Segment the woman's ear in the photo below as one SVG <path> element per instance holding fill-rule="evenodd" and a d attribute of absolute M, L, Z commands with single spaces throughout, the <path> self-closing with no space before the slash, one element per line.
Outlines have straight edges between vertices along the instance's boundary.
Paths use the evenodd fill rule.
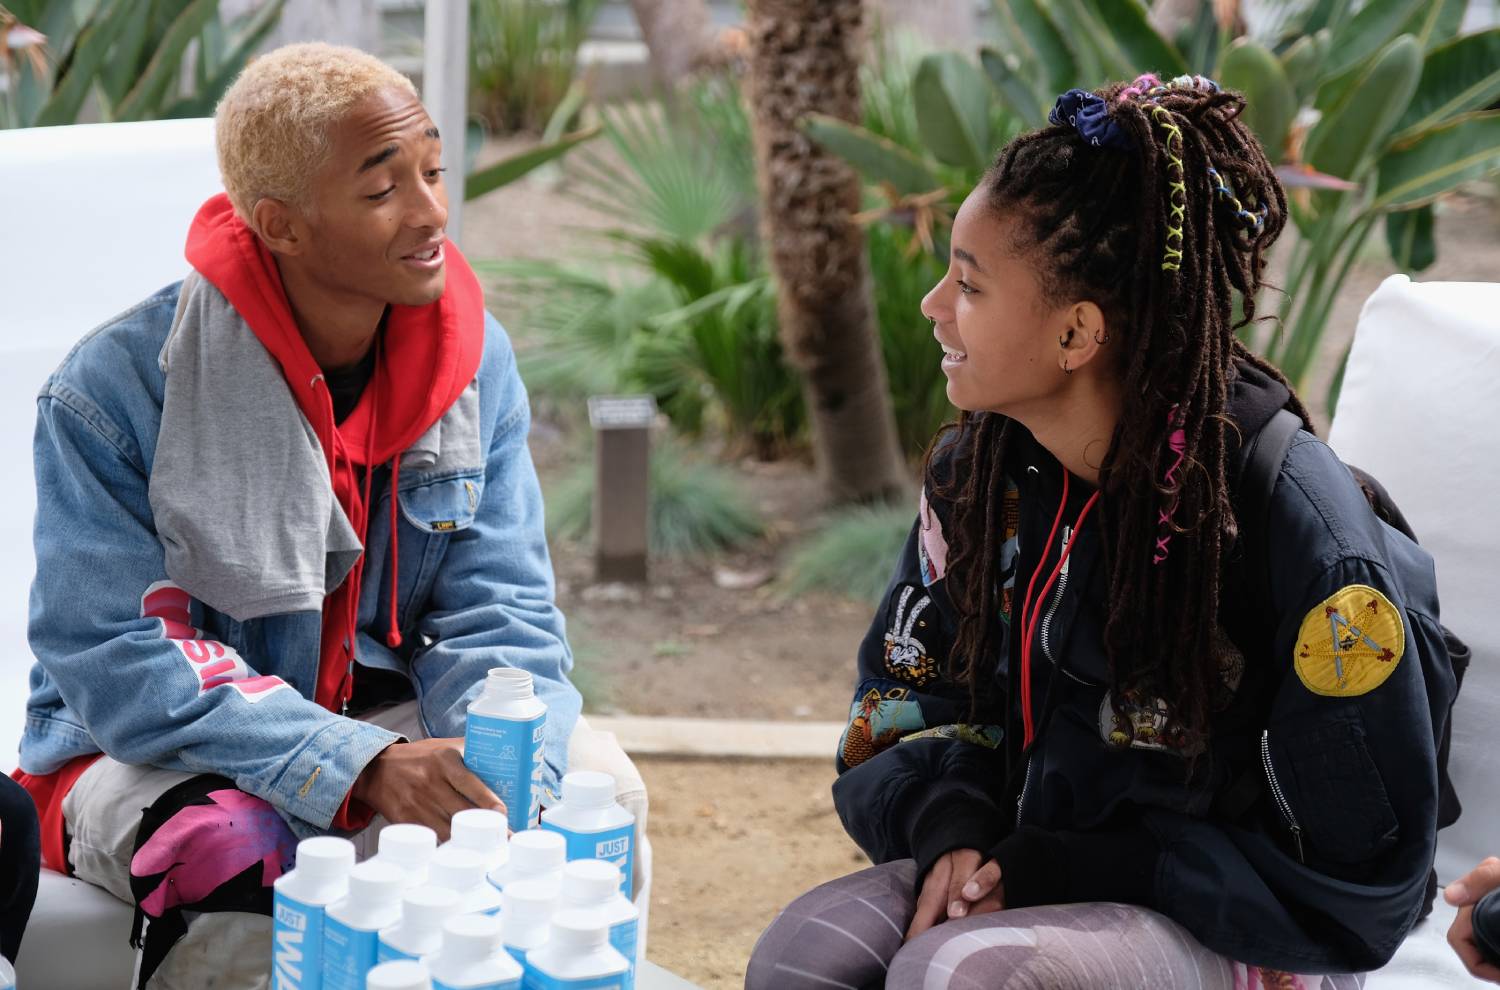
<path fill-rule="evenodd" d="M 1088 365 L 1110 350 L 1111 339 L 1103 311 L 1095 302 L 1081 301 L 1066 307 L 1062 313 L 1062 329 L 1059 335 L 1059 365 L 1070 373 Z"/>

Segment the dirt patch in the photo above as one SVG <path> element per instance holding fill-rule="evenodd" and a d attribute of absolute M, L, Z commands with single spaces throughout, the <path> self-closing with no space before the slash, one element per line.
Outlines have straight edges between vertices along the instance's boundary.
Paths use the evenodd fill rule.
<path fill-rule="evenodd" d="M 743 987 L 745 966 L 756 939 L 780 909 L 808 888 L 869 865 L 861 852 L 844 834 L 831 803 L 832 762 L 641 759 L 637 761 L 650 793 L 650 830 L 655 858 L 648 944 L 649 959 L 710 990 L 738 990 Z"/>

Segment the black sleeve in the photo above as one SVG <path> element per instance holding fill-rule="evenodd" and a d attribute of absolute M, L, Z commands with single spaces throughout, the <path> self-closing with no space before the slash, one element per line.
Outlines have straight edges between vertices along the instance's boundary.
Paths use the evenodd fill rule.
<path fill-rule="evenodd" d="M 1156 876 L 1163 849 L 1154 832 L 1142 824 L 1116 830 L 1086 832 L 1050 831 L 1028 825 L 1008 835 L 990 849 L 989 854 L 1000 866 L 1005 907 L 1009 908 L 1027 907 L 1041 904 L 1110 901 L 1156 907 Z"/>

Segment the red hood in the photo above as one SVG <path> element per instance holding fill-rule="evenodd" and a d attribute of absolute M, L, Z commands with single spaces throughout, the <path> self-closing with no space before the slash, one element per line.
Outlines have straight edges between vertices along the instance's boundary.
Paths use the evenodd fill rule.
<path fill-rule="evenodd" d="M 337 429 L 338 437 L 332 437 L 332 414 L 328 391 L 318 379 L 321 373 L 295 323 L 275 262 L 257 236 L 237 217 L 226 195 L 219 193 L 201 207 L 190 228 L 186 248 L 187 261 L 228 299 L 280 366 L 298 404 L 317 432 L 332 465 L 336 445 L 355 463 L 365 463 L 371 407 L 378 402 L 377 431 L 373 451 L 374 464 L 381 464 L 404 451 L 445 413 L 474 378 L 482 356 L 484 332 L 483 293 L 476 277 L 452 242 L 444 244 L 447 272 L 445 294 L 435 303 L 420 307 L 390 306 L 383 351 L 375 376 L 356 410 Z"/>

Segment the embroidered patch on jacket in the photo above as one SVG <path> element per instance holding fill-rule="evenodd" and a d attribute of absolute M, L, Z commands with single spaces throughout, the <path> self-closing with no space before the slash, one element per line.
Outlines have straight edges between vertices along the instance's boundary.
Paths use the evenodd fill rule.
<path fill-rule="evenodd" d="M 1013 483 L 1007 483 L 1002 504 L 1002 534 L 1003 538 L 999 559 L 1001 586 L 1001 619 L 1009 625 L 1012 606 L 1019 550 L 1019 536 L 1020 498 L 1018 486 Z"/>
<path fill-rule="evenodd" d="M 1315 694 L 1332 697 L 1351 697 L 1365 694 L 1380 686 L 1395 670 L 1404 654 L 1405 632 L 1402 617 L 1394 605 L 1380 591 L 1365 585 L 1350 585 L 1341 589 L 1307 614 L 1301 625 L 1294 657 L 1295 670 L 1303 684 Z"/>
<path fill-rule="evenodd" d="M 923 728 L 925 724 L 920 704 L 911 694 L 910 688 L 892 687 L 887 689 L 871 688 L 863 693 L 851 707 L 851 716 L 840 743 L 840 753 L 846 767 L 856 766 L 897 742 L 904 735 Z"/>
<path fill-rule="evenodd" d="M 937 662 L 928 655 L 927 649 L 915 633 L 929 625 L 922 616 L 932 604 L 932 598 L 924 593 L 913 603 L 917 590 L 914 586 L 908 585 L 902 589 L 890 627 L 885 635 L 885 667 L 894 678 L 922 687 L 937 678 Z"/>
<path fill-rule="evenodd" d="M 1112 747 L 1131 748 L 1189 756 L 1202 751 L 1201 742 L 1196 742 L 1170 714 L 1165 700 L 1158 697 L 1147 703 L 1134 691 L 1126 691 L 1118 708 L 1112 702 L 1112 696 L 1106 692 L 1099 709 L 1099 721 L 1101 736 Z"/>
<path fill-rule="evenodd" d="M 921 494 L 919 506 L 919 536 L 918 543 L 919 559 L 924 585 L 930 586 L 943 578 L 946 574 L 948 546 L 941 522 L 936 513 L 932 511 L 924 488 Z"/>
<path fill-rule="evenodd" d="M 956 723 L 938 726 L 909 734 L 901 738 L 901 743 L 930 738 L 956 740 L 997 750 L 1003 740 L 1003 728 L 996 725 Z"/>

